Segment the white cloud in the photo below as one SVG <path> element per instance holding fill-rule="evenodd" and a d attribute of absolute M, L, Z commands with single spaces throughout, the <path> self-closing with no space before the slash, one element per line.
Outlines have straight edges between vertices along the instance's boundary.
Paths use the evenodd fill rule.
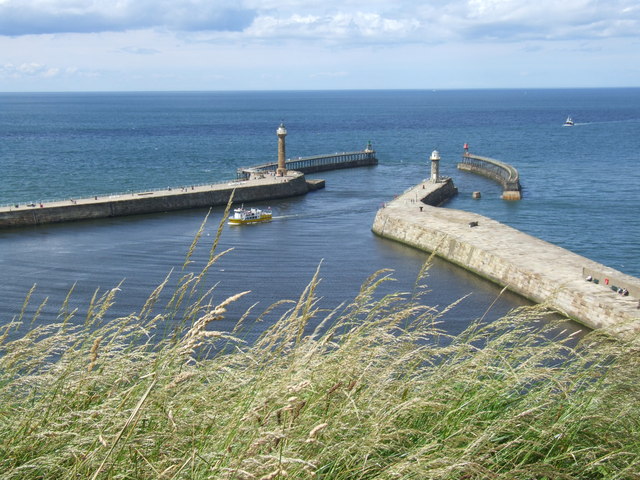
<path fill-rule="evenodd" d="M 5 0 L 0 2 L 0 35 L 14 36 L 45 33 L 121 31 L 145 29 L 161 29 L 178 32 L 212 32 L 210 39 L 218 41 L 266 41 L 285 38 L 298 38 L 333 44 L 339 42 L 346 44 L 409 42 L 441 42 L 456 39 L 499 39 L 503 40 L 564 38 L 598 36 L 635 36 L 640 29 L 640 9 L 636 0 L 562 0 L 454 0 L 410 1 L 390 2 L 379 0 L 328 0 L 324 1 L 268 0 Z"/>
<path fill-rule="evenodd" d="M 524 71 L 529 81 L 546 85 L 555 79 L 597 82 L 604 70 L 595 66 L 607 59 L 609 80 L 620 85 L 640 85 L 639 70 L 631 67 L 640 61 L 640 5 L 637 0 L 535 0 L 397 0 L 177 0 L 0 0 L 0 68 L 0 90 L 39 89 L 148 89 L 376 88 L 391 87 L 451 87 L 507 85 L 509 74 L 521 86 Z M 551 63 L 566 72 L 550 75 Z M 473 66 L 474 76 L 465 74 L 465 64 Z M 591 67 L 577 68 L 578 59 Z"/>
<path fill-rule="evenodd" d="M 479 38 L 502 39 L 511 41 L 525 39 L 559 39 L 636 36 L 640 28 L 640 11 L 636 6 L 636 0 L 613 0 L 606 2 L 595 0 L 538 0 L 534 2 L 515 0 L 469 0 L 468 7 L 461 26 L 466 38 Z"/>
<path fill-rule="evenodd" d="M 241 7 L 235 0 L 175 0 L 91 0 L 5 0 L 0 6 L 0 35 L 16 36 L 21 35 L 51 33 L 85 33 L 111 31 L 120 31 L 150 28 L 163 28 L 179 30 L 204 30 L 237 31 L 241 30 L 250 24 L 255 15 L 254 11 Z"/>
<path fill-rule="evenodd" d="M 60 69 L 56 67 L 52 67 L 43 72 L 43 77 L 48 78 L 57 76 L 60 72 Z"/>
<path fill-rule="evenodd" d="M 19 65 L 16 65 L 9 63 L 0 66 L 0 76 L 13 78 L 43 76 L 41 77 L 52 76 L 58 73 L 59 69 L 54 68 L 34 62 L 29 63 L 23 63 Z"/>
<path fill-rule="evenodd" d="M 87 72 L 83 72 L 76 67 L 63 67 L 47 65 L 33 62 L 16 65 L 11 63 L 0 65 L 0 78 L 21 79 L 49 79 L 61 76 L 69 77 L 78 76 L 89 76 L 93 74 Z"/>
<path fill-rule="evenodd" d="M 14 71 L 28 75 L 35 75 L 40 74 L 47 68 L 44 66 L 36 63 L 32 63 L 26 64 L 27 63 L 15 67 Z M 8 65 L 9 69 L 13 65 Z"/>
<path fill-rule="evenodd" d="M 396 19 L 386 18 L 377 13 L 355 12 L 320 16 L 316 15 L 304 15 L 294 14 L 287 16 L 272 16 L 266 15 L 256 18 L 250 27 L 245 30 L 246 37 L 265 40 L 269 39 L 296 38 L 304 38 L 332 44 L 339 42 L 347 42 L 360 43 L 364 41 L 392 43 L 398 39 L 407 38 L 420 27 L 420 23 L 413 19 Z"/>

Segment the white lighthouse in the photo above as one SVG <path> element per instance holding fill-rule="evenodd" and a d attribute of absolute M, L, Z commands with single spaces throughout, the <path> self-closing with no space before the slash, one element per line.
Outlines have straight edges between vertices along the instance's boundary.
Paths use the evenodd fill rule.
<path fill-rule="evenodd" d="M 278 162 L 276 175 L 280 176 L 285 176 L 287 172 L 286 165 L 285 138 L 287 134 L 287 130 L 282 122 L 276 132 L 278 137 Z"/>
<path fill-rule="evenodd" d="M 430 181 L 433 183 L 439 183 L 439 166 L 440 156 L 438 151 L 434 150 L 430 156 L 431 164 L 431 172 Z"/>

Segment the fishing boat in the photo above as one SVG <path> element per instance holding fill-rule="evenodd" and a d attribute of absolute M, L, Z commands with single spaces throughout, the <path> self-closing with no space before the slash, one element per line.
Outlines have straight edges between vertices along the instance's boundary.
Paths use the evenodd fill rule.
<path fill-rule="evenodd" d="M 574 123 L 571 117 L 572 116 L 568 116 L 563 125 L 564 126 L 574 126 Z"/>
<path fill-rule="evenodd" d="M 229 225 L 237 225 L 250 224 L 270 221 L 272 218 L 272 213 L 270 209 L 264 210 L 253 208 L 246 209 L 243 207 L 234 209 L 233 215 L 229 219 Z"/>

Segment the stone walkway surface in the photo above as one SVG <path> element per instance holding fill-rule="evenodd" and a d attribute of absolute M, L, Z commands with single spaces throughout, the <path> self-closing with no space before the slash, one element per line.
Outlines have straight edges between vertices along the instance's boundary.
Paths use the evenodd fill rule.
<path fill-rule="evenodd" d="M 481 215 L 464 211 L 425 205 L 419 200 L 444 185 L 424 182 L 407 191 L 378 211 L 373 228 L 375 233 L 436 254 L 538 303 L 543 303 L 591 328 L 603 328 L 613 334 L 640 333 L 640 279 L 625 274 Z M 626 289 L 629 293 L 625 296 L 612 290 L 613 286 Z M 588 282 L 586 271 L 592 278 Z"/>
<path fill-rule="evenodd" d="M 302 195 L 310 191 L 324 186 L 323 182 L 307 182 L 302 173 L 290 171 L 284 177 L 271 174 L 259 174 L 250 179 L 202 185 L 111 195 L 107 195 L 14 206 L 0 207 L 0 228 L 29 226 L 42 224 L 171 211 L 226 205 L 232 194 L 234 204 L 245 203 Z"/>
<path fill-rule="evenodd" d="M 5 212 L 28 209 L 62 207 L 72 205 L 90 205 L 100 203 L 134 199 L 139 198 L 148 198 L 174 196 L 178 196 L 191 193 L 201 193 L 227 190 L 231 188 L 242 188 L 259 186 L 284 182 L 282 177 L 276 177 L 272 175 L 265 175 L 265 178 L 255 178 L 247 180 L 232 180 L 225 182 L 164 189 L 151 190 L 139 192 L 101 195 L 97 196 L 82 198 L 72 198 L 64 200 L 49 201 L 44 203 L 20 204 L 16 210 L 15 205 L 4 206 L 0 207 L 0 212 Z"/>

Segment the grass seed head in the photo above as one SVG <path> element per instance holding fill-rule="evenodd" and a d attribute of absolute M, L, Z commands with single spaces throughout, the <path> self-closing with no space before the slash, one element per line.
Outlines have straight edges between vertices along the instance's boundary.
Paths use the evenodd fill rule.
<path fill-rule="evenodd" d="M 318 425 L 317 425 L 309 432 L 308 437 L 306 440 L 307 443 L 312 443 L 316 441 L 316 437 L 318 433 L 325 429 L 328 425 L 328 423 L 322 423 Z"/>
<path fill-rule="evenodd" d="M 90 350 L 90 359 L 89 363 L 87 367 L 88 372 L 91 372 L 95 365 L 98 358 L 98 350 L 103 337 L 99 336 L 94 341 Z"/>

